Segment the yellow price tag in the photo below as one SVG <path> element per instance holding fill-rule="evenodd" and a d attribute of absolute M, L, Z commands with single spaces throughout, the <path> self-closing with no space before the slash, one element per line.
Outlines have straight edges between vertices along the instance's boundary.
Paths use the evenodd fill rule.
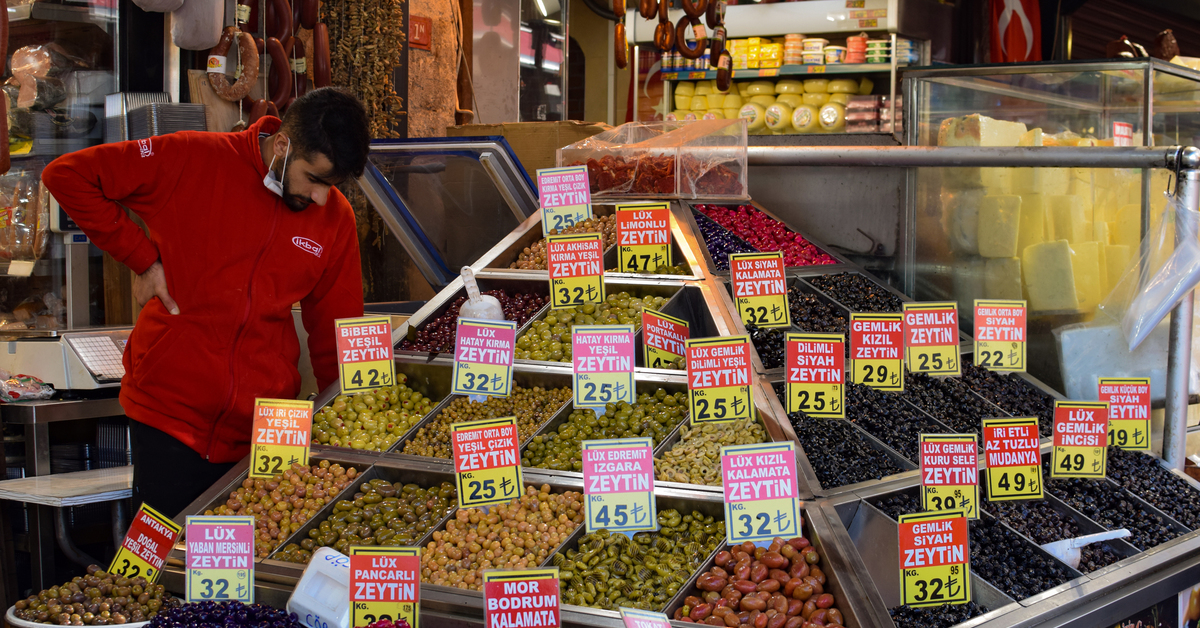
<path fill-rule="evenodd" d="M 1026 368 L 1026 342 L 985 341 L 975 340 L 974 347 L 975 361 L 976 365 L 996 371 L 1005 371 L 1024 372 Z"/>
<path fill-rule="evenodd" d="M 1124 449 L 1149 451 L 1150 447 L 1150 424 L 1149 419 L 1135 419 L 1133 420 L 1110 420 L 1108 444 Z"/>
<path fill-rule="evenodd" d="M 806 68 L 806 73 L 811 74 L 822 74 L 826 73 L 826 65 L 808 65 Z"/>
<path fill-rule="evenodd" d="M 992 501 L 999 501 L 1043 498 L 1043 488 L 1038 417 L 984 419 L 982 425 L 984 441 L 984 457 L 987 468 L 988 497 Z"/>
<path fill-rule="evenodd" d="M 452 393 L 463 395 L 486 395 L 506 397 L 511 391 L 516 327 L 516 321 L 493 321 L 459 318 L 457 325 L 455 357 L 453 375 Z"/>
<path fill-rule="evenodd" d="M 958 376 L 961 372 L 959 354 L 957 304 L 953 302 L 932 303 L 903 303 L 904 336 L 908 370 L 936 376 Z"/>
<path fill-rule="evenodd" d="M 622 272 L 639 273 L 654 273 L 659 267 L 672 265 L 670 242 L 670 212 L 668 203 L 651 203 L 647 204 L 616 205 L 616 221 L 619 264 L 618 270 Z"/>
<path fill-rule="evenodd" d="M 523 494 L 523 480 L 519 453 L 520 439 L 515 417 L 502 418 L 451 424 L 451 440 L 458 492 L 459 507 L 466 508 L 507 502 Z"/>
<path fill-rule="evenodd" d="M 350 584 L 351 626 L 365 626 L 379 621 L 405 619 L 412 628 L 419 628 L 420 571 L 420 548 L 414 547 L 353 546 L 349 548 L 350 570 Z"/>
<path fill-rule="evenodd" d="M 928 511 L 940 511 L 960 509 L 964 511 L 969 519 L 978 519 L 978 485 L 971 486 L 924 486 L 922 492 L 923 508 Z"/>
<path fill-rule="evenodd" d="M 255 555 L 255 525 L 253 516 L 188 516 L 186 520 L 186 598 L 189 603 L 203 601 L 239 601 L 250 605 L 254 600 L 253 578 Z"/>
<path fill-rule="evenodd" d="M 786 337 L 786 404 L 788 413 L 800 411 L 812 416 L 836 418 L 844 418 L 844 375 L 845 349 L 844 336 L 840 334 L 789 333 Z"/>
<path fill-rule="evenodd" d="M 976 365 L 996 371 L 1018 371 L 1022 372 L 1026 370 L 1026 355 L 1027 331 L 1026 302 L 1022 300 L 990 300 L 976 299 L 974 303 L 975 308 L 974 325 L 974 360 Z"/>
<path fill-rule="evenodd" d="M 1041 465 L 1033 466 L 1006 466 L 989 469 L 987 473 L 988 483 L 988 497 L 990 501 L 999 501 L 1025 499 L 1044 499 L 1041 475 Z"/>
<path fill-rule="evenodd" d="M 1109 402 L 1109 437 L 1107 443 L 1124 449 L 1148 451 L 1150 447 L 1150 413 L 1151 399 L 1149 378 L 1099 378 L 1099 400 Z"/>
<path fill-rule="evenodd" d="M 552 309 L 562 309 L 579 306 L 589 302 L 600 302 L 606 299 L 603 277 L 603 249 L 600 233 L 557 235 L 547 236 L 547 266 L 549 271 Z"/>
<path fill-rule="evenodd" d="M 179 537 L 182 527 L 145 504 L 141 505 L 107 572 L 119 576 L 129 578 L 143 577 L 151 583 L 156 582 L 161 574 L 161 569 L 166 559 Z"/>
<path fill-rule="evenodd" d="M 970 519 L 978 519 L 978 459 L 976 434 L 919 434 L 919 451 L 923 510 L 931 511 L 963 510 Z"/>
<path fill-rule="evenodd" d="M 844 408 L 844 388 L 842 384 L 792 383 L 788 382 L 786 386 L 786 392 L 788 413 L 803 412 L 809 416 L 843 418 L 845 413 Z"/>
<path fill-rule="evenodd" d="M 686 341 L 690 415 L 692 423 L 715 422 L 728 422 L 753 416 L 753 408 L 751 386 L 752 376 L 750 364 L 750 343 L 748 335 L 741 336 L 692 339 Z"/>
<path fill-rule="evenodd" d="M 902 313 L 851 313 L 851 381 L 885 391 L 904 391 L 903 349 L 904 345 Z"/>
<path fill-rule="evenodd" d="M 799 535 L 801 516 L 797 479 L 795 442 L 786 442 L 727 446 L 721 448 L 721 458 L 725 517 L 727 524 L 727 543 L 731 545 L 744 542 L 769 542 L 775 537 L 790 538 Z"/>
<path fill-rule="evenodd" d="M 249 476 L 253 478 L 268 478 L 286 471 L 294 464 L 307 465 L 312 437 L 313 402 L 309 400 L 267 399 L 256 399 L 252 438 L 252 459 Z"/>
<path fill-rule="evenodd" d="M 903 603 L 915 607 L 965 603 L 971 600 L 968 542 L 969 538 L 968 520 L 962 510 L 902 514 L 899 521 L 899 562 L 901 573 L 901 595 Z"/>
<path fill-rule="evenodd" d="M 1109 403 L 1105 402 L 1055 401 L 1051 478 L 1097 478 L 1106 476 L 1106 463 Z"/>
<path fill-rule="evenodd" d="M 360 392 L 393 385 L 395 376 L 391 340 L 392 332 L 390 316 L 379 316 L 335 320 L 340 378 L 343 393 Z"/>
<path fill-rule="evenodd" d="M 790 311 L 787 300 L 787 285 L 784 273 L 784 263 L 781 252 L 768 253 L 746 253 L 730 254 L 731 287 L 740 318 L 745 324 L 770 328 L 790 326 Z"/>
<path fill-rule="evenodd" d="M 601 529 L 618 532 L 654 531 L 658 529 L 656 505 L 654 495 L 653 440 L 649 438 L 589 440 L 582 442 L 582 468 L 586 506 L 586 528 L 589 533 Z"/>

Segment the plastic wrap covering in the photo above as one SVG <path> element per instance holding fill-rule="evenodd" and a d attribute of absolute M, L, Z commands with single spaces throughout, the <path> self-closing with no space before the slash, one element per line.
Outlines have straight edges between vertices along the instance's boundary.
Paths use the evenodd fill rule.
<path fill-rule="evenodd" d="M 17 171 L 0 177 L 0 257 L 6 260 L 34 262 L 41 258 L 46 249 L 49 224 L 49 210 L 42 201 L 47 196 L 38 179 L 31 171 Z"/>
<path fill-rule="evenodd" d="M 747 135 L 745 122 L 739 119 L 678 122 L 629 123 L 558 150 L 558 166 L 587 165 L 592 195 L 600 197 L 747 199 Z"/>
<path fill-rule="evenodd" d="M 13 374 L 0 368 L 0 403 L 32 400 L 47 399 L 53 396 L 55 392 L 53 387 L 32 376 L 19 374 Z"/>

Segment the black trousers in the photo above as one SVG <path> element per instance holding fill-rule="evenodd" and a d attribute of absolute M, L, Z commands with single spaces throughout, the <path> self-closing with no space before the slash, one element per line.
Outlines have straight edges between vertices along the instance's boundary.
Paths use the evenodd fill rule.
<path fill-rule="evenodd" d="M 135 511 L 143 502 L 169 518 L 175 517 L 233 467 L 235 463 L 212 464 L 189 447 L 173 437 L 157 429 L 130 419 L 130 442 L 133 465 L 133 504 Z"/>

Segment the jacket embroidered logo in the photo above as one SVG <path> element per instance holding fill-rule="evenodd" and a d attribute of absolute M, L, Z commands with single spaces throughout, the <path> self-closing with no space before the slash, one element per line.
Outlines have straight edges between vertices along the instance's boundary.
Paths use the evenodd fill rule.
<path fill-rule="evenodd" d="M 143 158 L 148 157 L 153 155 L 152 143 L 150 139 L 143 139 L 138 141 L 138 145 L 140 152 L 140 156 Z"/>
<path fill-rule="evenodd" d="M 314 255 L 320 259 L 324 248 L 319 244 L 307 238 L 296 236 L 292 239 L 293 244 L 299 248 Z"/>

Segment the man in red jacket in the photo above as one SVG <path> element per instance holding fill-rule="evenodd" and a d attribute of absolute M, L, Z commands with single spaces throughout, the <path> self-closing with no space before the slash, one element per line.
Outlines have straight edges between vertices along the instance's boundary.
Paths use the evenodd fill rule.
<path fill-rule="evenodd" d="M 178 514 L 248 453 L 255 398 L 294 398 L 300 390 L 299 345 L 290 308 L 299 301 L 314 372 L 322 389 L 337 379 L 334 319 L 363 315 L 363 299 L 358 242 L 353 210 L 335 186 L 363 173 L 370 143 L 366 112 L 355 97 L 330 87 L 311 92 L 293 102 L 282 120 L 266 116 L 241 133 L 180 132 L 148 139 L 103 145 L 61 156 L 44 169 L 43 180 L 49 191 L 96 245 L 137 273 L 133 291 L 142 309 L 123 356 L 125 371 L 119 399 L 130 421 L 135 504 L 145 502 L 169 516 Z M 138 215 L 148 227 L 148 237 L 128 216 L 123 207 Z"/>

